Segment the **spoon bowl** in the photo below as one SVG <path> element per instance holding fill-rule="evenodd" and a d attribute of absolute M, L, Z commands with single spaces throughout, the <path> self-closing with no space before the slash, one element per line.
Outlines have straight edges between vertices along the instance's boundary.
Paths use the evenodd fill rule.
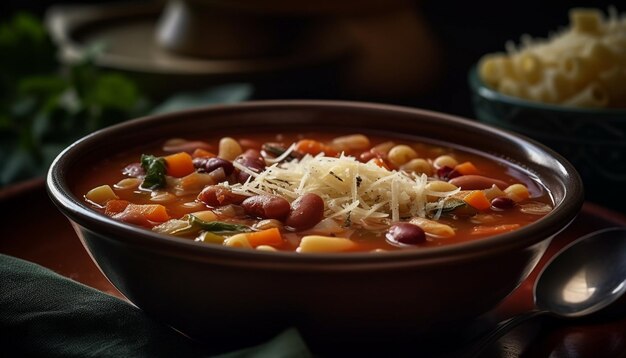
<path fill-rule="evenodd" d="M 537 316 L 548 314 L 558 318 L 577 318 L 586 317 L 605 309 L 623 296 L 626 289 L 626 227 L 616 227 L 595 231 L 579 238 L 562 249 L 549 260 L 540 272 L 535 282 L 533 294 L 536 309 L 513 317 L 498 324 L 495 328 L 474 344 L 467 356 L 476 357 L 500 338 L 517 326 Z"/>
<path fill-rule="evenodd" d="M 626 228 L 610 228 L 594 232 L 578 239 L 563 249 L 548 262 L 538 276 L 534 288 L 535 305 L 541 311 L 545 311 L 557 316 L 571 318 L 586 316 L 596 312 L 608 306 L 622 296 L 626 290 Z"/>

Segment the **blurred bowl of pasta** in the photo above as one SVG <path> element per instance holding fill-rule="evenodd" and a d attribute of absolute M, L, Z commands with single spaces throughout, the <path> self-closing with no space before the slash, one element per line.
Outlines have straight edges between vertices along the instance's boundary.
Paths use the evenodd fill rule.
<path fill-rule="evenodd" d="M 469 83 L 475 115 L 480 121 L 526 135 L 543 143 L 559 152 L 573 163 L 584 179 L 588 200 L 611 205 L 616 203 L 616 198 L 625 193 L 626 175 L 626 16 L 620 16 L 615 9 L 609 9 L 608 16 L 596 9 L 573 9 L 569 11 L 571 25 L 545 39 L 534 39 L 524 35 L 519 46 L 510 41 L 506 45 L 506 52 L 489 54 L 482 57 L 469 73 Z"/>

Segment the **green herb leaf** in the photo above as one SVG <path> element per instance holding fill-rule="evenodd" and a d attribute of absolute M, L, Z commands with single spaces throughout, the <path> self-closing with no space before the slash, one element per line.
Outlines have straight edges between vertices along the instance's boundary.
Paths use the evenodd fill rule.
<path fill-rule="evenodd" d="M 230 234 L 247 232 L 251 232 L 253 230 L 251 228 L 245 225 L 227 223 L 225 222 L 215 221 L 209 222 L 199 219 L 193 215 L 190 215 L 190 223 L 192 226 L 196 226 L 205 231 L 211 232 L 217 234 Z"/>
<path fill-rule="evenodd" d="M 274 156 L 274 157 L 278 157 L 282 155 L 286 150 L 287 149 L 278 145 L 275 145 L 271 143 L 264 143 L 262 146 L 262 150 Z"/>
<path fill-rule="evenodd" d="M 464 201 L 458 198 L 448 198 L 443 205 L 442 213 L 449 213 L 459 215 L 465 215 L 470 216 L 476 214 L 476 209 L 475 209 L 469 205 Z"/>
<path fill-rule="evenodd" d="M 442 212 L 449 212 L 454 210 L 460 207 L 467 205 L 464 201 L 456 198 L 450 198 L 444 201 Z"/>
<path fill-rule="evenodd" d="M 277 158 L 284 154 L 288 150 L 281 145 L 276 143 L 264 143 L 262 146 L 262 150 L 272 155 Z M 289 155 L 284 160 L 290 160 L 299 159 L 303 156 L 299 152 L 295 151 L 291 151 Z"/>
<path fill-rule="evenodd" d="M 141 157 L 141 164 L 143 168 L 146 172 L 146 175 L 141 185 L 141 188 L 150 190 L 154 190 L 165 186 L 166 182 L 165 180 L 166 168 L 166 164 L 164 159 L 150 155 L 143 154 Z"/>

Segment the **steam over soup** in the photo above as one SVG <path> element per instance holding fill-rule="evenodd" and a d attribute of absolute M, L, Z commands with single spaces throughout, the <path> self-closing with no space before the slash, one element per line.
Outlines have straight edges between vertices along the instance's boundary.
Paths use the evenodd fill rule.
<path fill-rule="evenodd" d="M 85 181 L 76 189 L 94 209 L 116 220 L 145 227 L 156 232 L 178 236 L 209 244 L 272 251 L 320 252 L 381 251 L 424 248 L 470 241 L 518 229 L 539 219 L 553 209 L 549 192 L 530 175 L 510 163 L 471 151 L 404 139 L 358 134 L 336 136 L 326 133 L 299 133 L 271 134 L 255 133 L 234 138 L 224 137 L 208 141 L 173 139 L 154 147 L 116 157 L 92 167 Z"/>

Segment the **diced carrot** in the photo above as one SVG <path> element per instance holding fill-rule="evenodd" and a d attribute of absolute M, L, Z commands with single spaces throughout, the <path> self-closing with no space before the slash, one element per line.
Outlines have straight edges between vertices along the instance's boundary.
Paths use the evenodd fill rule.
<path fill-rule="evenodd" d="M 459 164 L 455 166 L 454 170 L 463 175 L 474 175 L 479 174 L 479 170 L 475 167 L 473 163 L 468 161 L 469 162 L 464 162 Z"/>
<path fill-rule="evenodd" d="M 187 175 L 195 171 L 192 156 L 185 152 L 180 152 L 171 155 L 165 156 L 164 159 L 166 161 L 167 169 L 167 174 L 174 177 L 182 177 Z"/>
<path fill-rule="evenodd" d="M 121 200 L 117 199 L 119 200 L 109 200 L 105 205 L 105 215 L 110 216 L 123 212 L 130 203 L 129 201 L 125 200 Z"/>
<path fill-rule="evenodd" d="M 473 235 L 493 235 L 504 232 L 513 231 L 521 226 L 518 224 L 501 224 L 503 225 L 489 226 L 478 226 L 474 227 L 471 233 Z"/>
<path fill-rule="evenodd" d="M 157 222 L 164 222 L 170 219 L 166 209 L 164 205 L 158 204 L 134 204 L 130 203 L 124 211 L 124 215 L 125 214 L 142 217 L 150 221 Z"/>
<path fill-rule="evenodd" d="M 196 148 L 198 149 L 195 149 L 192 155 L 193 158 L 209 158 L 216 157 L 216 154 L 201 148 Z"/>
<path fill-rule="evenodd" d="M 247 238 L 251 246 L 256 247 L 262 245 L 276 246 L 280 246 L 283 242 L 282 237 L 278 228 L 272 228 L 256 232 L 248 233 Z"/>
<path fill-rule="evenodd" d="M 307 154 L 316 155 L 322 152 L 327 156 L 331 156 L 332 157 L 338 154 L 335 150 L 324 144 L 318 141 L 313 140 L 309 139 L 301 139 L 296 145 L 295 149 L 300 152 Z"/>
<path fill-rule="evenodd" d="M 469 205 L 479 210 L 486 210 L 490 208 L 491 204 L 486 195 L 483 191 L 479 190 L 474 190 L 465 196 L 463 200 Z"/>

